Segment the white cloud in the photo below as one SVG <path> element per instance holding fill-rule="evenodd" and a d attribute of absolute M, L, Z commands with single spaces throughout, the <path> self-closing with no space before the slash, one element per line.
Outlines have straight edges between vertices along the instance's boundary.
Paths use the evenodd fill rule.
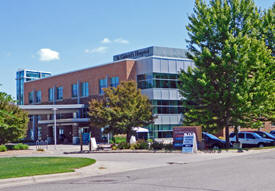
<path fill-rule="evenodd" d="M 92 49 L 87 49 L 83 52 L 91 54 L 94 53 L 105 53 L 108 48 L 109 47 L 102 46 Z"/>
<path fill-rule="evenodd" d="M 115 39 L 114 42 L 124 44 L 128 44 L 129 42 L 129 41 L 122 38 L 117 38 L 119 39 Z"/>
<path fill-rule="evenodd" d="M 111 40 L 109 38 L 105 38 L 100 42 L 104 44 L 111 43 Z"/>
<path fill-rule="evenodd" d="M 59 52 L 46 48 L 43 48 L 39 50 L 38 53 L 40 61 L 49 61 L 58 60 L 60 59 L 59 54 Z"/>

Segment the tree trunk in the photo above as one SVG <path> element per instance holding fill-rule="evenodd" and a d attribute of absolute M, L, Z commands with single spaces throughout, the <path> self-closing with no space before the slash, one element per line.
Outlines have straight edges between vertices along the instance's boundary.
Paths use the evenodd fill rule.
<path fill-rule="evenodd" d="M 131 132 L 127 132 L 126 141 L 128 143 L 130 143 L 131 136 Z"/>
<path fill-rule="evenodd" d="M 235 127 L 235 131 L 234 132 L 236 136 L 236 143 L 239 143 L 239 138 L 238 134 L 239 132 L 238 127 Z"/>
<path fill-rule="evenodd" d="M 226 125 L 225 129 L 226 133 L 225 131 L 226 135 L 226 149 L 229 149 L 230 148 L 229 137 L 229 127 L 230 126 Z"/>

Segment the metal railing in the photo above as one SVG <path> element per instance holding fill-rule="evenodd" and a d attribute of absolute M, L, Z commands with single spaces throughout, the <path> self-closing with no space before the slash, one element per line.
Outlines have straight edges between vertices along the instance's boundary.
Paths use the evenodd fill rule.
<path fill-rule="evenodd" d="M 44 149 L 42 150 L 48 149 L 48 142 L 46 139 L 45 141 L 41 140 L 39 141 L 38 139 L 36 142 L 36 150 L 39 150 Z"/>

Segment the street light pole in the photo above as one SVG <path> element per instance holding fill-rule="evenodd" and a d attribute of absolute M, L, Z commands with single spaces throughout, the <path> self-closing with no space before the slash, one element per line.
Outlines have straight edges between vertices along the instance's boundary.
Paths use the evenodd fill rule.
<path fill-rule="evenodd" d="M 54 121 L 54 141 L 55 149 L 56 151 L 57 138 L 56 125 L 56 114 L 57 108 L 55 108 L 53 109 L 54 117 L 53 115 Z"/>

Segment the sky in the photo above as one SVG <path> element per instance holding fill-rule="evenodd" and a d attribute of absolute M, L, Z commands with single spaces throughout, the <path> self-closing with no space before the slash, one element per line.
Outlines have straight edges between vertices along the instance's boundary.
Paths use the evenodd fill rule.
<path fill-rule="evenodd" d="M 186 48 L 186 40 L 188 36 L 185 28 L 188 23 L 188 16 L 192 14 L 194 4 L 194 0 L 0 0 L 0 85 L 0 90 L 12 95 L 15 99 L 16 93 L 16 71 L 23 68 L 50 72 L 54 75 L 80 69 L 103 64 L 111 62 L 113 55 L 141 48 L 152 46 L 159 46 L 179 48 Z M 256 4 L 264 9 L 270 7 L 275 0 L 255 0 Z"/>

